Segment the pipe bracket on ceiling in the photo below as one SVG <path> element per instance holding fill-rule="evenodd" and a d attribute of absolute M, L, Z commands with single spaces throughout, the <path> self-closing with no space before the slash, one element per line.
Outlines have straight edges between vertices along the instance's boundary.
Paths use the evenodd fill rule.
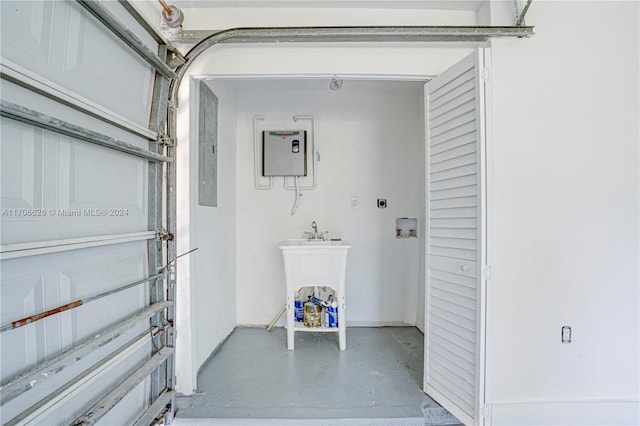
<path fill-rule="evenodd" d="M 519 5 L 520 1 L 518 0 L 514 0 L 515 4 L 516 14 L 516 27 L 522 27 L 524 23 L 524 20 L 527 13 L 532 2 L 532 0 L 526 0 L 526 2 L 522 9 L 523 10 L 519 10 Z"/>

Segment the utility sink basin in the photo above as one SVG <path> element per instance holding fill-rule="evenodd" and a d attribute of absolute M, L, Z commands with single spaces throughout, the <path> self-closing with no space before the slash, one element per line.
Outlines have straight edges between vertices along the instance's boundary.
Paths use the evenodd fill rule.
<path fill-rule="evenodd" d="M 287 239 L 280 244 L 280 248 L 282 249 L 286 248 L 290 249 L 294 249 L 297 247 L 305 247 L 312 246 L 325 247 L 340 246 L 348 248 L 350 247 L 347 241 L 345 240 L 334 241 L 330 240 L 299 239 L 298 239 Z"/>

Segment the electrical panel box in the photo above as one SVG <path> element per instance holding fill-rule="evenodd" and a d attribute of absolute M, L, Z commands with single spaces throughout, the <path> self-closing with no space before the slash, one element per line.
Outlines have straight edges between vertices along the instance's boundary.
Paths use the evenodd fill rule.
<path fill-rule="evenodd" d="M 263 131 L 263 144 L 262 148 L 263 158 L 263 176 L 307 176 L 307 132 L 302 130 L 294 130 L 292 131 Z"/>

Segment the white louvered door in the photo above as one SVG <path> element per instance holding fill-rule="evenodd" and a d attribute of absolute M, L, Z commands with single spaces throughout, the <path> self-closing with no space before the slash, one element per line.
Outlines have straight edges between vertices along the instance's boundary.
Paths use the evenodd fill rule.
<path fill-rule="evenodd" d="M 425 85 L 426 109 L 426 153 L 427 229 L 427 281 L 424 390 L 432 397 L 465 424 L 481 424 L 479 405 L 483 398 L 484 331 L 481 269 L 484 264 L 483 210 L 484 114 L 483 50 L 477 50 Z"/>

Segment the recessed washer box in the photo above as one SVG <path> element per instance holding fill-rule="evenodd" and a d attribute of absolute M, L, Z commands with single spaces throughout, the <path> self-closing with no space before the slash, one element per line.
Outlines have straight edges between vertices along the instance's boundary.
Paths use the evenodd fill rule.
<path fill-rule="evenodd" d="M 263 155 L 263 176 L 307 176 L 307 132 L 302 130 L 278 130 L 272 131 L 266 130 L 262 132 L 263 147 L 262 151 Z"/>

